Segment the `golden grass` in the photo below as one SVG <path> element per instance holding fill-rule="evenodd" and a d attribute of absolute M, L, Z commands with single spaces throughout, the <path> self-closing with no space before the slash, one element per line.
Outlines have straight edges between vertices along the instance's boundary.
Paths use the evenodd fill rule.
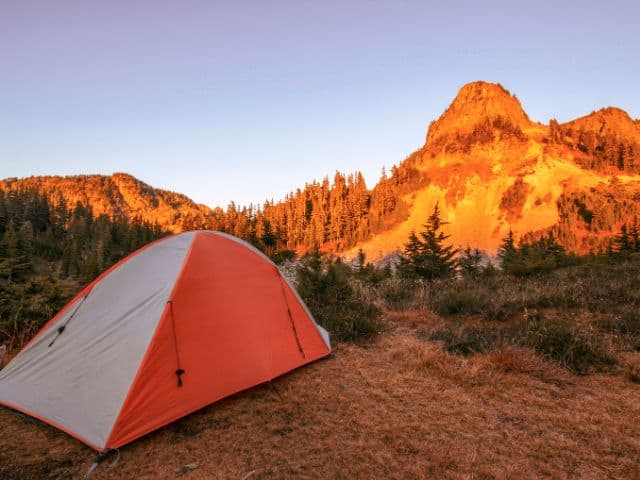
<path fill-rule="evenodd" d="M 429 316 L 396 314 L 387 331 L 367 347 L 339 344 L 332 357 L 296 371 L 273 382 L 280 396 L 267 385 L 254 388 L 211 406 L 123 448 L 121 461 L 113 470 L 102 464 L 92 479 L 177 478 L 177 469 L 196 462 L 200 466 L 179 476 L 188 479 L 243 479 L 277 478 L 330 479 L 378 478 L 416 479 L 427 478 L 467 479 L 512 478 L 640 478 L 640 386 L 619 375 L 576 376 L 524 349 L 510 348 L 485 355 L 464 357 L 447 354 L 438 343 L 424 340 L 419 331 L 440 320 Z M 0 479 L 79 478 L 93 459 L 93 452 L 68 436 L 27 417 L 0 408 Z"/>

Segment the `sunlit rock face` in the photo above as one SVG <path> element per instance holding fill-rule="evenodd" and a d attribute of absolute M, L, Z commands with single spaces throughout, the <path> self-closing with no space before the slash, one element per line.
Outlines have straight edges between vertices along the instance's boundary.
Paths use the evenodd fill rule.
<path fill-rule="evenodd" d="M 435 142 L 438 138 L 446 135 L 467 134 L 473 131 L 479 122 L 487 118 L 492 119 L 498 117 L 503 117 L 510 120 L 513 124 L 521 128 L 531 127 L 532 123 L 522 108 L 519 100 L 499 84 L 480 81 L 464 85 L 446 111 L 435 121 L 429 126 L 426 144 Z"/>
<path fill-rule="evenodd" d="M 499 84 L 476 82 L 464 85 L 446 112 L 429 126 L 426 143 L 413 157 L 413 165 L 421 171 L 427 185 L 404 196 L 409 212 L 404 221 L 360 244 L 348 254 L 362 248 L 372 259 L 402 248 L 411 230 L 420 231 L 437 201 L 448 224 L 446 229 L 452 243 L 459 246 L 476 246 L 493 255 L 510 229 L 519 237 L 536 236 L 551 230 L 568 249 L 578 253 L 605 249 L 607 238 L 640 213 L 640 163 L 635 171 L 621 170 L 615 165 L 600 165 L 594 158 L 601 153 L 597 144 L 591 153 L 580 142 L 592 132 L 599 138 L 609 135 L 609 145 L 615 141 L 630 145 L 637 144 L 640 154 L 640 132 L 637 121 L 632 120 L 625 111 L 615 108 L 607 108 L 554 128 L 530 120 L 518 100 Z"/>

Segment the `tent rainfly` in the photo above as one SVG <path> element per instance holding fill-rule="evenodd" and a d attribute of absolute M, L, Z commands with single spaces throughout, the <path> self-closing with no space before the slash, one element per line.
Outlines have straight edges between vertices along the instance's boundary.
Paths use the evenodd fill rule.
<path fill-rule="evenodd" d="M 65 432 L 101 452 L 121 446 L 229 395 L 268 381 L 285 373 L 329 354 L 331 350 L 328 333 L 317 324 L 296 292 L 267 257 L 250 245 L 237 238 L 220 232 L 194 231 L 160 239 L 134 252 L 101 275 L 83 290 L 38 332 L 34 338 L 0 373 L 0 403 L 37 418 Z"/>

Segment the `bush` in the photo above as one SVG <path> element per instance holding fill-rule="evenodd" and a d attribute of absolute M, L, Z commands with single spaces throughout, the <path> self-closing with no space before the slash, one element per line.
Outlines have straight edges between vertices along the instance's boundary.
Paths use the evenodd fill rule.
<path fill-rule="evenodd" d="M 440 330 L 436 330 L 429 335 L 429 339 L 443 342 L 445 349 L 449 352 L 466 356 L 471 354 L 482 353 L 498 350 L 509 344 L 515 343 L 519 336 L 519 327 L 501 327 L 499 328 L 487 326 L 475 327 L 455 327 L 450 326 Z"/>
<path fill-rule="evenodd" d="M 549 320 L 541 317 L 528 321 L 525 341 L 526 345 L 543 354 L 561 363 L 577 373 L 585 374 L 592 368 L 598 369 L 616 364 L 616 360 L 609 352 L 599 335 L 590 328 L 574 325 L 566 319 Z"/>
<path fill-rule="evenodd" d="M 271 254 L 270 257 L 273 262 L 279 265 L 283 263 L 288 262 L 295 260 L 296 255 L 295 251 L 291 250 L 284 249 L 282 250 L 278 250 Z"/>
<path fill-rule="evenodd" d="M 546 319 L 540 313 L 525 321 L 514 322 L 506 326 L 486 325 L 450 325 L 427 334 L 429 340 L 441 341 L 448 352 L 465 356 L 475 354 L 499 351 L 510 345 L 518 345 L 530 348 L 545 356 L 560 363 L 576 373 L 583 374 L 593 369 L 598 370 L 614 365 L 616 361 L 599 335 L 591 328 L 575 324 L 568 318 Z"/>
<path fill-rule="evenodd" d="M 376 288 L 374 294 L 381 300 L 385 308 L 392 311 L 408 311 L 424 309 L 428 307 L 429 301 L 429 290 L 427 286 L 422 280 L 398 277 L 394 277 L 383 281 Z"/>
<path fill-rule="evenodd" d="M 493 276 L 484 278 L 481 283 L 470 279 L 455 279 L 441 284 L 435 289 L 433 297 L 433 309 L 442 316 L 477 316 L 489 320 L 508 320 L 517 315 L 524 307 L 518 287 L 511 282 L 505 282 L 505 276 Z"/>
<path fill-rule="evenodd" d="M 449 289 L 445 294 L 440 296 L 440 301 L 436 304 L 436 309 L 439 314 L 444 315 L 469 314 L 467 315 L 481 314 L 485 312 L 486 299 L 481 293 L 476 290 L 475 292 L 465 289 Z"/>
<path fill-rule="evenodd" d="M 632 335 L 630 336 L 640 335 L 640 313 L 629 312 L 613 317 L 606 317 L 598 320 L 596 323 L 603 331 L 620 335 Z"/>
<path fill-rule="evenodd" d="M 357 342 L 371 337 L 380 332 L 382 326 L 379 309 L 357 294 L 351 283 L 353 279 L 353 270 L 338 260 L 328 260 L 324 266 L 319 253 L 313 251 L 302 263 L 297 272 L 297 289 L 303 299 L 318 322 L 329 331 L 333 339 L 338 341 Z"/>
<path fill-rule="evenodd" d="M 640 366 L 636 365 L 627 365 L 625 372 L 625 375 L 629 381 L 640 384 Z"/>
<path fill-rule="evenodd" d="M 49 277 L 37 276 L 23 283 L 12 283 L 0 282 L 0 344 L 6 343 L 10 351 L 18 350 L 61 308 L 71 299 L 78 286 L 70 280 L 54 280 Z"/>

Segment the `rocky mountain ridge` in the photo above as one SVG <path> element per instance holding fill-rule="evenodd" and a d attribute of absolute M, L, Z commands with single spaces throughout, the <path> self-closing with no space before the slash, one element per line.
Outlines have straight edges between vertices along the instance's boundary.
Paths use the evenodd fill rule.
<path fill-rule="evenodd" d="M 429 126 L 424 146 L 393 168 L 390 176 L 385 175 L 369 190 L 359 174 L 348 176 L 337 174 L 332 181 L 313 182 L 277 203 L 266 203 L 258 209 L 232 206 L 226 210 L 199 205 L 184 195 L 154 188 L 126 174 L 8 179 L 0 181 L 0 190 L 33 188 L 46 193 L 55 202 L 62 199 L 71 207 L 77 202 L 91 207 L 95 215 L 138 217 L 174 232 L 197 228 L 219 229 L 253 240 L 260 241 L 274 249 L 294 249 L 300 252 L 318 245 L 326 250 L 351 255 L 361 247 L 372 259 L 401 249 L 411 231 L 419 230 L 438 201 L 452 241 L 457 246 L 476 246 L 492 254 L 510 229 L 519 237 L 534 237 L 550 230 L 570 250 L 580 253 L 605 250 L 609 238 L 624 224 L 640 216 L 640 120 L 634 120 L 620 108 L 608 107 L 563 124 L 551 119 L 548 125 L 531 121 L 516 97 L 498 83 L 474 82 L 463 86 L 447 110 Z"/>

